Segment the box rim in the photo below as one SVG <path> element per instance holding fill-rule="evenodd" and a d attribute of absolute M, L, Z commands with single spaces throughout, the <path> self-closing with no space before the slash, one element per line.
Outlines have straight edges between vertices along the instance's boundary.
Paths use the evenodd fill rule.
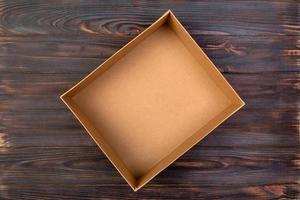
<path fill-rule="evenodd" d="M 174 15 L 170 9 L 157 20 L 137 36 L 120 49 L 81 80 L 76 84 L 60 96 L 60 98 L 69 109 L 75 116 L 91 137 L 121 175 L 134 191 L 137 191 L 151 180 L 158 174 L 189 150 L 200 141 L 204 138 L 210 133 L 217 127 L 241 108 L 245 105 L 245 103 L 236 92 L 228 82 L 222 74 L 213 63 L 191 36 Z M 175 20 L 176 25 L 180 27 L 184 33 L 193 44 L 198 51 L 200 50 L 201 53 L 210 64 L 210 66 L 219 77 L 230 90 L 235 98 L 230 105 L 232 108 L 229 113 L 218 122 L 212 125 L 206 133 L 201 137 L 196 138 L 185 148 L 181 149 L 181 151 L 173 156 L 169 161 L 165 161 L 166 163 L 152 174 L 150 173 L 152 168 L 144 175 L 140 177 L 135 179 L 134 184 L 128 180 L 128 176 L 124 174 L 125 172 L 120 169 L 113 159 L 104 148 L 102 143 L 101 145 L 90 131 L 86 124 L 81 121 L 83 121 L 73 109 L 68 101 L 72 101 L 70 96 L 72 96 L 72 92 L 85 81 L 88 79 L 103 66 L 113 59 L 121 52 L 131 44 L 135 41 L 139 43 L 137 40 L 143 36 L 152 28 L 157 24 L 163 20 L 167 20 L 172 17 L 172 20 Z M 193 133 L 191 137 L 199 133 L 201 129 Z M 108 69 L 114 65 L 112 64 L 107 67 Z M 161 158 L 163 159 L 158 162 L 163 162 L 165 158 Z M 170 22 L 164 21 L 163 24 Z M 142 178 L 146 179 L 143 181 L 141 181 Z M 175 151 L 180 147 L 176 147 Z M 183 143 L 187 141 L 183 141 Z M 143 177 L 148 176 L 149 177 Z"/>

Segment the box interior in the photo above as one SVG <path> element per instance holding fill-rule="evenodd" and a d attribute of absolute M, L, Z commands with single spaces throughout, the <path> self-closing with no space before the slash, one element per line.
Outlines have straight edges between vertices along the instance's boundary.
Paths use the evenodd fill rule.
<path fill-rule="evenodd" d="M 62 98 L 122 175 L 135 191 L 139 188 L 190 148 L 230 115 L 244 104 L 241 100 L 216 69 L 207 57 L 190 37 L 172 13 L 168 12 L 142 34 L 126 46 L 109 60 L 65 94 Z"/>

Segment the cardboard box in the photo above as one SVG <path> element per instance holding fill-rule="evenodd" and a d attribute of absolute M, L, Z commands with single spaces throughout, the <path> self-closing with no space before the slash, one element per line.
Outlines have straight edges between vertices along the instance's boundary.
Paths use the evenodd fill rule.
<path fill-rule="evenodd" d="M 77 118 L 97 144 L 135 192 L 207 135 L 221 123 L 245 104 L 225 79 L 172 13 L 168 10 L 164 15 L 138 36 L 118 51 L 106 61 L 63 95 L 60 97 Z"/>

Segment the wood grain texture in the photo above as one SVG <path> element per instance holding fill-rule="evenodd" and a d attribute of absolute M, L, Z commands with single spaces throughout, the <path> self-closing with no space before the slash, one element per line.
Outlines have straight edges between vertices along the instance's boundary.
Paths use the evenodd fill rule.
<path fill-rule="evenodd" d="M 299 131 L 300 73 L 300 45 L 299 41 L 300 29 L 299 0 L 286 0 L 258 1 L 254 0 L 228 1 L 96 1 L 62 0 L 46 1 L 0 0 L 0 199 L 231 199 L 300 199 Z M 83 78 L 92 70 L 147 27 L 167 9 L 171 9 L 240 95 L 246 103 L 245 107 L 225 122 L 206 138 L 155 178 L 137 193 L 133 192 L 59 99 L 59 95 Z"/>

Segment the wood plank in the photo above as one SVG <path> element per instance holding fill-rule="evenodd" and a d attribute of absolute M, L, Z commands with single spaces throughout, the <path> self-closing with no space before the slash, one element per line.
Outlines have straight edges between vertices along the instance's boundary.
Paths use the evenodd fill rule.
<path fill-rule="evenodd" d="M 297 132 L 299 125 L 296 112 L 291 110 L 282 112 L 278 111 L 260 112 L 242 112 L 228 120 L 222 125 L 215 130 L 201 142 L 201 146 L 220 146 L 231 147 L 242 146 L 246 147 L 250 145 L 259 148 L 263 146 L 284 147 L 289 146 L 294 147 L 299 145 L 299 136 Z M 42 122 L 38 122 L 35 118 L 36 123 L 25 124 L 24 122 L 18 123 L 15 125 L 9 124 L 1 128 L 0 139 L 0 147 L 7 147 L 50 146 L 95 146 L 95 144 L 88 135 L 85 130 L 81 127 L 77 121 L 70 116 L 70 119 L 65 119 L 65 121 L 60 123 L 50 118 L 48 119 L 51 123 L 44 122 L 44 118 L 41 118 Z M 268 123 L 268 120 L 273 120 L 273 123 Z M 235 122 L 242 118 L 242 122 Z"/>
<path fill-rule="evenodd" d="M 141 27 L 145 27 L 150 24 L 168 9 L 172 9 L 181 21 L 189 27 L 193 27 L 191 33 L 238 35 L 295 35 L 299 34 L 299 28 L 298 2 L 293 0 L 283 1 L 241 1 L 237 4 L 234 0 L 228 1 L 224 0 L 218 1 L 177 1 L 175 4 L 168 1 L 161 1 L 157 2 L 151 1 L 118 1 L 118 3 L 111 1 L 89 2 L 91 1 L 77 1 L 73 2 L 65 1 L 48 2 L 34 0 L 36 1 L 2 1 L 1 5 L 1 28 L 0 35 L 18 36 L 41 35 L 82 34 L 99 35 L 103 36 L 113 34 L 117 36 L 130 35 L 135 34 L 141 31 Z"/>
<path fill-rule="evenodd" d="M 20 147 L 25 146 L 93 146 L 95 145 L 75 118 L 59 99 L 59 95 L 82 77 L 71 75 L 60 75 L 50 76 L 46 74 L 30 74 L 25 76 L 20 74 L 9 74 L 0 75 L 1 79 L 0 94 L 0 115 L 1 119 L 0 124 L 0 130 L 2 141 L 2 146 Z M 274 73 L 272 74 L 225 74 L 229 81 L 242 97 L 247 104 L 244 108 L 229 119 L 202 143 L 207 146 L 240 146 L 255 145 L 259 146 L 263 145 L 270 146 L 295 146 L 299 140 L 297 133 L 299 126 L 298 113 L 295 109 L 298 101 L 294 101 L 299 97 L 299 74 L 291 73 L 279 74 L 281 73 Z M 79 79 L 75 81 L 70 81 L 74 79 Z"/>
<path fill-rule="evenodd" d="M 45 148 L 30 147 L 26 148 L 2 148 L 0 152 L 0 167 L 1 171 L 0 178 L 0 197 L 6 198 L 21 197 L 34 198 L 38 196 L 48 198 L 61 197 L 60 195 L 77 198 L 117 198 L 121 193 L 124 197 L 141 197 L 145 195 L 160 198 L 166 193 L 172 196 L 169 192 L 173 193 L 179 190 L 183 193 L 173 197 L 176 199 L 193 197 L 200 198 L 219 198 L 229 199 L 235 197 L 260 198 L 295 198 L 299 190 L 296 176 L 299 171 L 299 164 L 297 160 L 297 153 L 294 148 L 259 148 L 205 147 L 198 146 L 190 151 L 164 171 L 137 193 L 133 193 L 121 177 L 97 147 Z M 154 191 L 157 195 L 152 196 Z"/>
<path fill-rule="evenodd" d="M 299 135 L 297 134 L 299 126 L 299 121 L 297 118 L 298 113 L 294 110 L 271 110 L 263 111 L 251 110 L 247 111 L 245 110 L 233 116 L 204 139 L 200 144 L 204 146 L 248 146 L 250 145 L 259 147 L 266 146 L 272 146 L 283 147 L 287 146 L 296 147 L 299 145 Z M 0 146 L 5 147 L 43 146 L 95 146 L 95 144 L 88 135 L 79 123 L 71 114 L 63 115 L 53 112 L 47 115 L 43 114 L 28 115 L 24 114 L 16 115 L 5 115 L 0 129 Z M 274 123 L 269 123 L 271 121 Z"/>
<path fill-rule="evenodd" d="M 54 38 L 44 36 L 40 38 L 38 37 L 33 41 L 28 37 L 22 37 L 10 39 L 0 38 L 0 73 L 8 72 L 15 73 L 45 73 L 49 74 L 64 73 L 70 74 L 90 72 L 125 44 L 130 41 L 133 37 L 124 37 L 117 39 L 113 36 L 104 38 L 100 37 L 92 39 L 87 37 L 70 37 Z M 218 35 L 220 36 L 194 34 L 193 37 L 222 72 L 231 73 L 254 73 L 287 71 L 292 72 L 300 72 L 300 67 L 299 63 L 300 55 L 300 50 L 297 36 L 230 36 Z"/>
<path fill-rule="evenodd" d="M 171 199 L 175 200 L 190 199 L 204 200 L 211 199 L 229 200 L 236 199 L 250 200 L 257 199 L 292 199 L 294 200 L 298 198 L 299 188 L 297 184 L 277 184 L 242 187 L 213 187 L 203 186 L 199 187 L 185 186 L 164 186 L 160 185 L 156 186 L 155 185 L 147 186 L 141 190 L 135 193 L 131 192 L 129 188 L 125 185 L 81 185 L 77 184 L 70 186 L 55 184 L 32 184 L 30 185 L 26 185 L 20 186 L 10 185 L 6 187 L 0 187 L 0 192 L 2 199 L 62 199 L 60 198 L 77 200 L 86 199 L 165 199 Z"/>
<path fill-rule="evenodd" d="M 267 148 L 259 149 L 255 148 L 227 147 L 204 147 L 198 146 L 183 156 L 159 176 L 159 179 L 152 181 L 155 184 L 165 184 L 167 180 L 169 184 L 184 185 L 188 182 L 200 186 L 247 186 L 257 184 L 284 183 L 296 183 L 295 177 L 290 177 L 289 174 L 294 174 L 298 171 L 299 163 L 297 163 L 297 151 L 293 148 Z M 30 178 L 32 183 L 58 183 L 73 184 L 76 180 L 78 184 L 86 184 L 90 183 L 101 184 L 116 184 L 120 183 L 125 184 L 125 181 L 119 176 L 114 176 L 118 173 L 97 147 L 27 147 L 25 148 L 15 148 L 1 149 L 1 160 L 6 162 L 1 162 L 2 179 L 7 179 L 6 184 L 26 183 Z M 284 168 L 286 169 L 285 174 L 277 173 Z M 185 171 L 187 173 L 173 173 L 179 170 Z M 262 176 L 255 177 L 251 176 L 251 173 Z M 193 175 L 197 175 L 198 179 L 193 180 Z M 52 176 L 59 173 L 62 176 Z M 241 179 L 238 183 L 234 179 Z M 266 176 L 270 176 L 270 179 L 265 179 Z M 282 177 L 282 179 L 276 179 L 276 177 Z M 43 180 L 42 177 L 49 177 Z M 245 173 L 238 173 L 240 171 Z"/>
<path fill-rule="evenodd" d="M 70 74 L 57 74 L 53 75 L 43 74 L 18 74 L 5 73 L 0 75 L 0 89 L 1 111 L 9 112 L 14 109 L 22 111 L 35 110 L 61 110 L 66 108 L 60 101 L 59 96 L 69 88 L 86 76 L 81 74 L 76 75 Z M 298 105 L 296 100 L 300 89 L 299 85 L 300 73 L 290 73 L 248 74 L 224 74 L 225 77 L 233 87 L 247 103 L 246 108 L 253 109 L 294 108 Z"/>

